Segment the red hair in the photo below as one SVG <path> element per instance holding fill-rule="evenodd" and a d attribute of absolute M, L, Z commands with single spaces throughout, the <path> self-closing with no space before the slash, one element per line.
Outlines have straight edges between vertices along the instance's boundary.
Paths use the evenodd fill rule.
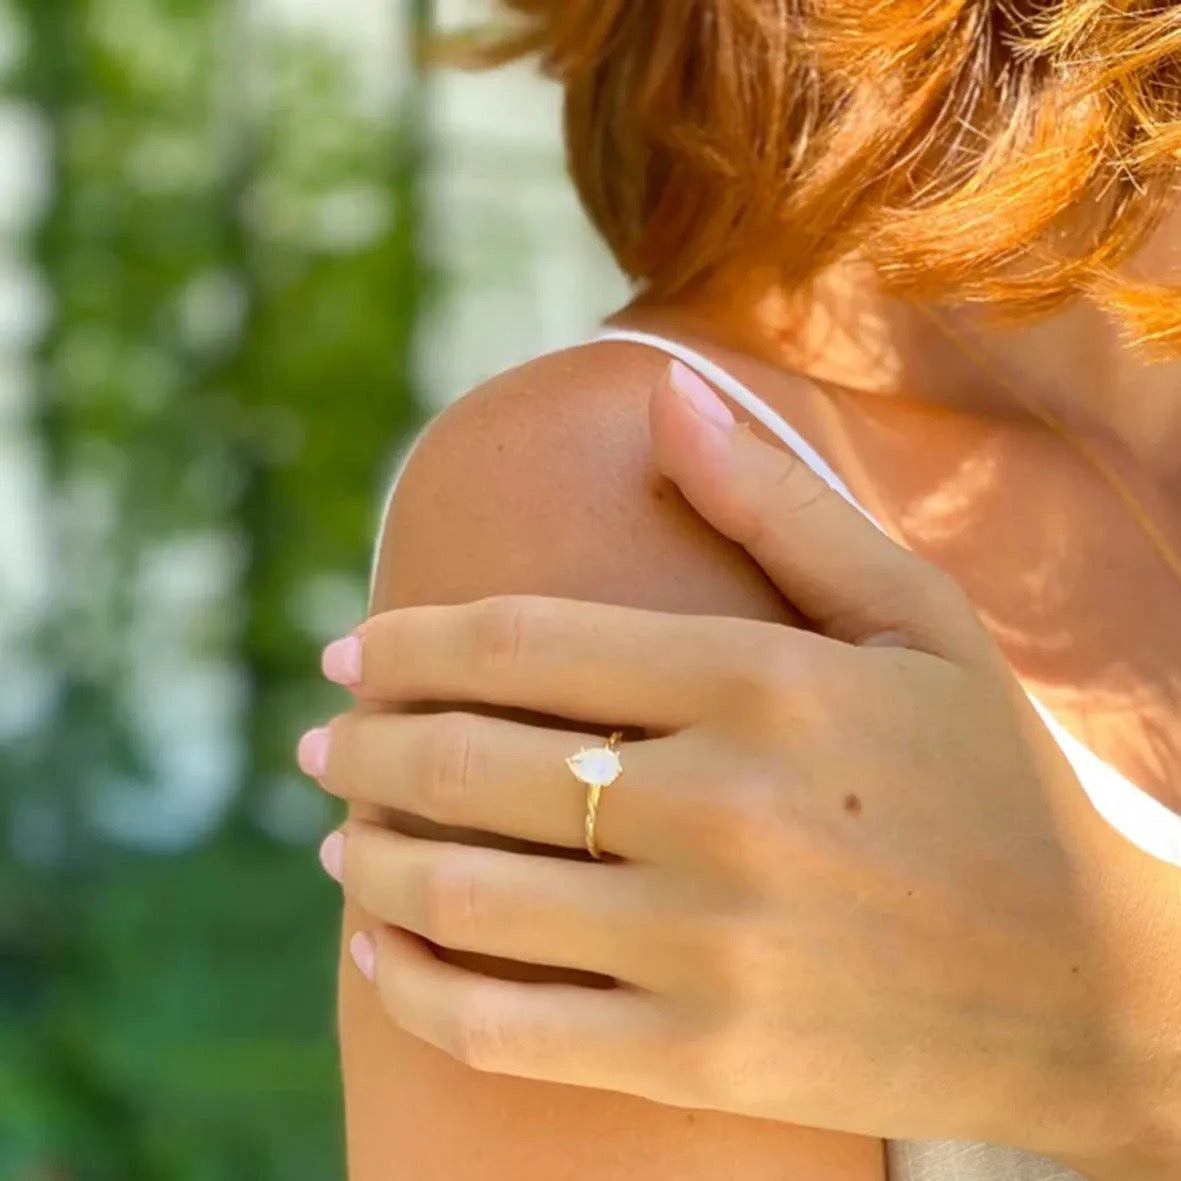
<path fill-rule="evenodd" d="M 535 52 L 564 89 L 569 167 L 589 214 L 626 272 L 656 292 L 673 293 L 739 262 L 774 260 L 789 283 L 802 283 L 839 259 L 857 254 L 875 265 L 888 289 L 907 298 L 978 301 L 1023 312 L 1046 312 L 1081 294 L 1111 311 L 1138 340 L 1181 349 L 1181 288 L 1136 280 L 1126 266 L 1176 204 L 1181 178 L 1181 5 L 1150 0 L 504 0 L 512 19 L 504 31 L 466 44 L 467 61 L 489 66 Z"/>

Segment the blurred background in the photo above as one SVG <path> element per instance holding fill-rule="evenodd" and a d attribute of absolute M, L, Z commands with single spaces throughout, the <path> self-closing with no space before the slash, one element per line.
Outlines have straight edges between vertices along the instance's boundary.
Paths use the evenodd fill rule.
<path fill-rule="evenodd" d="M 317 677 L 318 648 L 363 617 L 369 556 L 386 479 L 416 427 L 443 402 L 508 364 L 579 338 L 624 297 L 623 285 L 584 224 L 561 171 L 557 97 L 525 68 L 485 77 L 417 76 L 409 61 L 416 29 L 481 20 L 490 7 L 473 0 L 0 0 L 0 822 L 0 1181 L 322 1181 L 343 1176 L 333 1005 L 338 895 L 317 870 L 315 848 L 334 814 L 292 767 L 297 734 L 342 705 Z"/>

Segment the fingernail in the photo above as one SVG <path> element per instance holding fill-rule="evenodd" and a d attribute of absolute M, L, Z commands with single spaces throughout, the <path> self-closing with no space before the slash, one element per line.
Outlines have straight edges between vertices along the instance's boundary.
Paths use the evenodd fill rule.
<path fill-rule="evenodd" d="M 312 729 L 304 734 L 298 743 L 297 756 L 298 764 L 303 773 L 310 777 L 318 779 L 323 777 L 327 769 L 331 736 L 330 730 L 326 727 Z"/>
<path fill-rule="evenodd" d="M 329 644 L 322 654 L 322 672 L 329 681 L 345 686 L 355 686 L 362 681 L 362 649 L 360 640 L 353 635 Z"/>
<path fill-rule="evenodd" d="M 727 430 L 734 426 L 735 419 L 728 407 L 703 378 L 679 361 L 672 361 L 669 370 L 669 381 L 675 392 L 698 414 L 713 424 Z"/>
<path fill-rule="evenodd" d="M 320 847 L 319 856 L 322 867 L 328 875 L 339 884 L 343 880 L 344 835 L 339 830 L 331 833 L 325 838 Z"/>
<path fill-rule="evenodd" d="M 366 979 L 373 983 L 375 977 L 376 945 L 372 936 L 366 933 L 357 932 L 350 941 L 350 954 L 357 968 Z"/>

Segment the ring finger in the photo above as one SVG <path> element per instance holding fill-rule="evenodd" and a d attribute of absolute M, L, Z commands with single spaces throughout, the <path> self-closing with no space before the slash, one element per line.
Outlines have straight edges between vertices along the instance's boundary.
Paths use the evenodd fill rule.
<path fill-rule="evenodd" d="M 582 749 L 602 748 L 605 741 L 592 735 L 551 730 L 477 715 L 457 713 L 410 715 L 354 711 L 335 720 L 331 727 L 307 735 L 301 743 L 300 762 L 331 793 L 345 799 L 416 815 L 441 825 L 481 831 L 555 847 L 584 848 L 587 790 L 565 762 Z M 604 789 L 596 829 L 600 848 L 627 858 L 650 860 L 657 856 L 669 825 L 670 792 L 662 789 L 661 756 L 670 738 L 627 743 L 619 753 L 623 774 Z"/>

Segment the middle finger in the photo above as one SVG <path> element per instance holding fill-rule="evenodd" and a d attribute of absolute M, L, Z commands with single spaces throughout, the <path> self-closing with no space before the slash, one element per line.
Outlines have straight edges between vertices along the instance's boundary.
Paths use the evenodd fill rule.
<path fill-rule="evenodd" d="M 590 973 L 647 988 L 657 985 L 657 950 L 662 942 L 648 920 L 657 907 L 649 870 L 623 864 L 599 865 L 415 838 L 363 823 L 351 823 L 328 840 L 338 842 L 339 852 L 325 856 L 326 865 L 336 863 L 345 894 L 375 920 L 410 931 L 452 951 Z"/>

